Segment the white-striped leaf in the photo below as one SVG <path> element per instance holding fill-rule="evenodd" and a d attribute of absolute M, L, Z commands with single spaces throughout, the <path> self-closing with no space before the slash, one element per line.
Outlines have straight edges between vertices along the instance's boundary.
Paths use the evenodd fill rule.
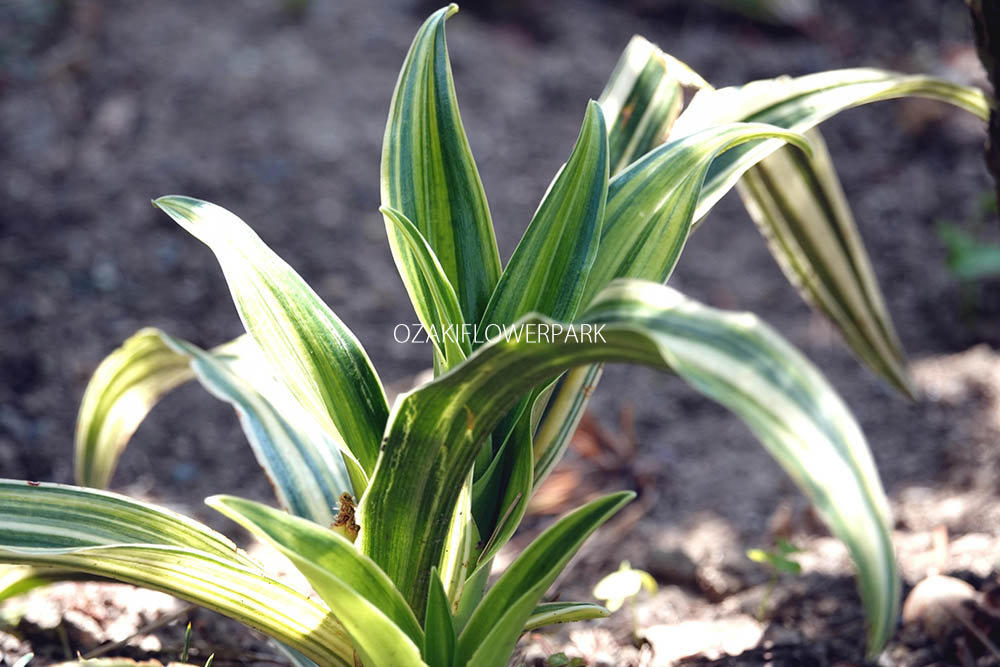
<path fill-rule="evenodd" d="M 352 649 L 344 632 L 326 607 L 261 573 L 259 567 L 229 540 L 201 524 L 158 507 L 113 494 L 79 487 L 0 480 L 0 562 L 86 574 L 162 591 L 241 621 L 296 649 L 320 664 L 353 666 Z"/>
<path fill-rule="evenodd" d="M 78 414 L 75 439 L 75 477 L 78 484 L 105 489 L 110 482 L 120 456 L 134 432 L 151 409 L 167 392 L 193 377 L 188 358 L 175 352 L 165 345 L 155 329 L 143 329 L 132 336 L 101 362 L 86 388 Z"/>
<path fill-rule="evenodd" d="M 923 97 L 947 102 L 985 119 L 988 115 L 989 102 L 981 90 L 925 75 L 909 75 L 876 69 L 858 68 L 832 71 L 792 78 L 786 77 L 752 82 L 744 85 L 717 89 L 705 88 L 699 91 L 671 129 L 671 139 L 686 136 L 703 129 L 731 122 L 763 122 L 802 133 L 844 110 L 873 102 L 904 97 Z M 730 153 L 714 165 L 707 179 L 699 202 L 696 220 L 700 220 L 742 175 L 741 164 L 758 152 L 770 152 L 765 142 L 747 145 Z"/>
<path fill-rule="evenodd" d="M 401 274 L 419 318 L 434 346 L 436 367 L 443 371 L 457 364 L 466 357 L 471 348 L 468 336 L 464 335 L 464 317 L 453 287 L 429 244 L 412 222 L 402 212 L 383 206 L 381 210 L 390 234 L 394 233 L 405 242 L 412 262 L 412 272 Z M 429 301 L 420 300 L 424 296 L 430 297 Z"/>
<path fill-rule="evenodd" d="M 905 358 L 832 163 L 816 135 L 818 148 L 811 158 L 782 150 L 746 174 L 740 192 L 751 216 L 759 226 L 784 273 L 807 301 L 831 318 L 857 356 L 876 373 L 905 394 L 912 394 Z M 845 109 L 872 102 L 907 96 L 925 97 L 945 101 L 986 119 L 989 105 L 981 90 L 922 75 L 906 75 L 874 69 L 855 69 L 826 72 L 802 77 L 758 81 L 742 86 L 714 90 L 707 86 L 701 90 L 675 124 L 672 138 L 718 124 L 737 121 L 765 122 L 803 132 Z M 702 192 L 695 221 L 700 220 L 739 177 L 742 162 L 769 148 L 765 143 L 743 145 L 714 164 Z"/>
<path fill-rule="evenodd" d="M 610 612 L 607 608 L 597 604 L 581 602 L 552 602 L 538 604 L 525 623 L 524 632 L 555 624 L 610 617 Z"/>
<path fill-rule="evenodd" d="M 265 361 L 252 340 L 244 339 L 238 355 L 231 359 L 221 358 L 182 340 L 161 334 L 168 345 L 187 356 L 200 382 L 210 393 L 232 405 L 239 415 L 241 424 L 257 460 L 267 475 L 280 505 L 293 514 L 328 527 L 333 520 L 340 495 L 353 489 L 345 458 L 351 455 L 298 404 L 285 387 L 274 380 Z"/>
<path fill-rule="evenodd" d="M 458 602 L 462 597 L 467 579 L 474 566 L 474 550 L 479 534 L 473 516 L 472 494 L 473 482 L 471 473 L 460 493 L 445 541 L 438 570 L 439 575 L 447 596 L 452 605 L 452 611 L 456 611 Z"/>
<path fill-rule="evenodd" d="M 429 244 L 456 291 L 466 322 L 478 323 L 500 274 L 500 261 L 485 193 L 461 122 L 446 45 L 445 21 L 459 9 L 452 4 L 432 14 L 417 33 L 401 70 L 391 104 L 383 146 L 381 173 L 382 204 L 399 211 L 415 225 Z M 398 268 L 418 310 L 432 300 L 406 241 L 395 230 L 389 229 L 389 242 Z"/>
<path fill-rule="evenodd" d="M 610 173 L 614 176 L 635 160 L 666 141 L 670 128 L 680 112 L 683 104 L 683 88 L 678 76 L 687 80 L 684 74 L 690 70 L 641 36 L 634 35 L 619 59 L 599 100 L 608 122 Z"/>
<path fill-rule="evenodd" d="M 480 323 L 480 330 L 486 332 L 491 325 L 509 324 L 528 312 L 537 312 L 559 319 L 573 319 L 580 304 L 586 279 L 598 249 L 608 190 L 608 143 L 604 118 L 599 105 L 592 101 L 589 105 L 575 146 L 570 157 L 555 177 L 499 280 Z"/>
<path fill-rule="evenodd" d="M 507 664 L 508 658 L 541 598 L 585 541 L 595 530 L 636 495 L 627 491 L 613 494 L 595 500 L 563 517 L 530 544 L 507 569 L 477 607 L 458 639 L 456 664 L 479 667 L 501 667 Z"/>
<path fill-rule="evenodd" d="M 599 100 L 608 125 L 610 177 L 615 178 L 630 164 L 665 142 L 683 104 L 683 87 L 701 88 L 708 85 L 700 76 L 684 63 L 667 54 L 641 36 L 634 35 L 619 59 Z M 574 368 L 560 379 L 543 401 L 536 401 L 535 407 L 542 413 L 533 425 L 535 459 L 534 488 L 539 486 L 564 453 L 589 401 L 589 397 L 599 381 L 603 366 Z"/>
<path fill-rule="evenodd" d="M 702 306 L 663 286 L 642 281 L 623 281 L 604 290 L 573 326 L 535 316 L 527 317 L 508 335 L 486 344 L 450 373 L 404 396 L 395 405 L 385 448 L 361 507 L 361 547 L 386 571 L 413 606 L 424 602 L 427 572 L 440 556 L 441 544 L 460 489 L 485 436 L 524 393 L 569 368 L 604 361 L 641 363 L 675 372 L 700 391 L 739 414 L 815 504 L 835 534 L 846 543 L 858 567 L 860 586 L 871 624 L 871 646 L 881 646 L 891 630 L 898 604 L 899 586 L 889 534 L 888 506 L 863 435 L 848 410 L 815 368 L 777 334 L 749 314 L 729 314 Z M 538 335 L 539 326 L 549 329 L 546 338 Z M 593 332 L 603 324 L 600 340 Z"/>
<path fill-rule="evenodd" d="M 293 648 L 321 665 L 354 667 L 352 646 L 345 633 L 326 607 L 254 569 L 242 566 L 202 551 L 175 546 L 128 544 L 66 549 L 36 548 L 24 549 L 6 546 L 0 532 L 0 562 L 14 562 L 68 568 L 170 594 L 237 620 Z"/>
<path fill-rule="evenodd" d="M 388 410 L 382 386 L 365 352 L 353 334 L 289 265 L 282 260 L 238 217 L 216 205 L 188 197 L 171 196 L 157 199 L 154 203 L 194 236 L 209 246 L 219 260 L 243 323 L 266 357 L 274 373 L 318 422 L 340 438 L 367 474 L 373 469 Z"/>
<path fill-rule="evenodd" d="M 748 171 L 738 185 L 745 207 L 767 240 L 772 253 L 788 279 L 808 303 L 828 317 L 838 328 L 849 346 L 863 363 L 903 393 L 912 397 L 914 393 L 906 367 L 906 360 L 849 206 L 822 138 L 815 129 L 808 134 L 814 149 L 811 157 L 780 150 Z"/>
<path fill-rule="evenodd" d="M 340 494 L 353 488 L 343 456 L 351 457 L 294 399 L 285 387 L 275 380 L 254 341 L 245 335 L 208 352 L 150 327 L 137 333 L 104 361 L 91 380 L 80 412 L 76 457 L 79 482 L 92 487 L 113 470 L 131 435 L 119 427 L 122 422 L 139 423 L 164 392 L 148 392 L 149 387 L 164 388 L 180 376 L 181 381 L 194 377 L 213 395 L 233 405 L 257 460 L 270 479 L 280 505 L 296 514 L 328 526 Z M 366 481 L 360 476 L 361 490 Z"/>
<path fill-rule="evenodd" d="M 279 549 L 291 561 L 328 605 L 350 636 L 359 655 L 367 665 L 398 665 L 402 667 L 423 665 L 419 649 L 423 644 L 423 633 L 414 614 L 387 576 L 368 557 L 357 551 L 352 543 L 340 535 L 310 522 L 283 513 L 255 502 L 229 496 L 214 496 L 205 502 Z"/>

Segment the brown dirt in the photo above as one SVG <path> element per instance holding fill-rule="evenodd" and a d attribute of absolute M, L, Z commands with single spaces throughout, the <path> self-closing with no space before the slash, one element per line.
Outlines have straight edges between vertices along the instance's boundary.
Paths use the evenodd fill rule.
<path fill-rule="evenodd" d="M 150 197 L 180 192 L 218 202 L 245 217 L 275 250 L 290 261 L 360 336 L 384 379 L 407 378 L 428 364 L 427 349 L 393 342 L 392 325 L 414 320 L 384 240 L 378 205 L 378 162 L 385 114 L 399 65 L 424 11 L 410 0 L 351 3 L 248 0 L 238 5 L 198 2 L 17 0 L 0 5 L 0 435 L 0 476 L 70 482 L 73 419 L 85 382 L 101 358 L 136 329 L 151 324 L 207 346 L 226 340 L 241 330 L 211 253 L 148 205 Z M 783 279 L 736 200 L 724 200 L 689 245 L 670 284 L 716 306 L 756 310 L 812 358 L 841 392 L 866 431 L 894 506 L 902 568 L 910 586 L 929 570 L 932 530 L 945 524 L 953 540 L 946 567 L 984 587 L 997 559 L 1000 380 L 997 282 L 964 288 L 949 276 L 935 225 L 947 219 L 996 241 L 1000 230 L 979 204 L 991 187 L 981 162 L 982 125 L 939 104 L 889 103 L 849 112 L 824 128 L 924 397 L 912 404 L 899 399 L 855 363 L 825 323 L 810 313 Z M 596 419 L 614 433 L 623 412 L 632 412 L 639 451 L 616 475 L 598 474 L 577 454 L 568 462 L 597 490 L 640 484 L 657 500 L 629 531 L 612 526 L 591 543 L 559 584 L 565 598 L 586 596 L 597 579 L 623 559 L 661 574 L 661 593 L 639 606 L 640 628 L 651 643 L 633 650 L 627 614 L 525 642 L 524 659 L 565 649 L 598 664 L 656 664 L 684 638 L 705 637 L 696 649 L 717 653 L 712 634 L 745 639 L 721 648 L 744 655 L 712 664 L 858 664 L 864 625 L 842 550 L 813 525 L 795 488 L 737 420 L 668 377 L 642 369 L 610 369 L 593 405 Z M 588 97 L 596 97 L 628 36 L 640 31 L 720 85 L 774 75 L 862 65 L 977 77 L 964 6 L 959 1 L 910 0 L 905 13 L 861 0 L 823 4 L 823 18 L 798 28 L 769 28 L 694 2 L 555 0 L 545 3 L 505 3 L 490 15 L 464 9 L 448 28 L 462 113 L 492 206 L 503 256 L 508 256 L 556 168 L 568 154 Z M 222 491 L 266 500 L 271 496 L 230 411 L 192 385 L 171 394 L 141 427 L 122 462 L 112 488 L 175 506 L 232 533 L 231 526 L 201 506 L 201 497 Z M 32 647 L 45 662 L 63 657 L 62 636 L 74 652 L 117 638 L 127 621 L 136 628 L 175 607 L 112 589 L 67 587 L 63 593 L 30 599 L 41 630 L 20 639 L 0 631 L 6 661 Z M 762 626 L 754 618 L 767 578 L 742 556 L 749 546 L 766 546 L 777 529 L 803 549 L 805 575 L 780 582 Z M 194 613 L 200 649 L 245 654 L 224 664 L 267 664 L 276 657 L 261 639 L 201 610 Z M 961 664 L 959 652 L 900 634 L 886 655 L 887 664 Z M 174 658 L 182 622 L 157 635 L 162 650 L 128 649 L 128 655 Z M 82 604 L 93 623 L 69 613 Z"/>

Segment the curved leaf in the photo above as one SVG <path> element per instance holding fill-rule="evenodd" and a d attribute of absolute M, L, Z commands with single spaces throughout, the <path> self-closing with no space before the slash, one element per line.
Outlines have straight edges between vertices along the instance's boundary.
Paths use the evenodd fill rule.
<path fill-rule="evenodd" d="M 276 547 L 291 561 L 328 605 L 353 640 L 358 653 L 368 665 L 422 665 L 419 647 L 423 645 L 423 633 L 413 613 L 387 576 L 368 558 L 356 550 L 352 543 L 338 534 L 305 520 L 285 514 L 256 502 L 229 496 L 213 496 L 206 501 L 209 505 Z"/>
<path fill-rule="evenodd" d="M 122 451 L 147 414 L 163 395 L 193 377 L 188 358 L 165 346 L 156 329 L 142 329 L 128 339 L 117 349 L 102 361 L 87 385 L 78 414 L 75 439 L 75 477 L 78 484 L 100 488 L 107 488 Z"/>
<path fill-rule="evenodd" d="M 489 337 L 491 325 L 509 324 L 528 312 L 537 312 L 559 319 L 572 319 L 580 304 L 586 279 L 597 252 L 608 189 L 608 149 L 606 129 L 600 106 L 591 100 L 572 154 L 549 188 L 499 280 L 480 323 L 480 330 Z"/>
<path fill-rule="evenodd" d="M 477 323 L 500 275 L 500 261 L 487 202 L 459 114 L 445 38 L 445 20 L 459 10 L 452 4 L 430 16 L 417 33 L 403 66 L 393 95 L 384 138 L 381 169 L 381 193 L 383 205 L 400 211 L 417 227 L 439 260 L 449 281 L 455 288 L 466 322 Z M 418 308 L 433 301 L 406 242 L 396 230 L 388 230 L 391 249 L 412 300 Z"/>
<path fill-rule="evenodd" d="M 812 133 L 816 151 L 808 157 L 782 149 L 745 175 L 739 188 L 748 212 L 759 226 L 781 268 L 806 300 L 830 318 L 860 360 L 906 395 L 913 395 L 903 353 L 839 180 L 817 132 Z M 875 69 L 848 69 L 794 78 L 785 77 L 716 90 L 706 87 L 697 94 L 674 127 L 672 136 L 680 136 L 714 124 L 738 121 L 765 122 L 804 132 L 839 112 L 863 104 L 900 97 L 915 96 L 945 101 L 985 119 L 990 106 L 983 92 L 977 89 L 922 75 L 907 75 Z M 695 220 L 700 220 L 739 177 L 740 163 L 767 147 L 761 143 L 744 145 L 714 163 L 701 195 Z"/>
<path fill-rule="evenodd" d="M 678 67 L 673 59 L 643 37 L 635 35 L 631 39 L 619 59 L 599 100 L 608 122 L 610 172 L 614 176 L 632 162 L 665 141 L 673 124 L 680 112 L 683 102 L 683 89 L 675 74 Z"/>
<path fill-rule="evenodd" d="M 428 331 L 428 336 L 434 344 L 436 353 L 442 361 L 438 364 L 445 370 L 455 365 L 465 358 L 470 350 L 469 339 L 463 327 L 465 321 L 453 287 L 430 246 L 420 232 L 404 214 L 389 207 L 381 207 L 381 211 L 389 228 L 405 241 L 411 257 L 416 274 L 401 273 L 422 324 Z M 413 294 L 422 294 L 430 297 L 430 301 L 422 301 Z M 420 280 L 419 292 L 416 285 L 410 284 Z"/>
<path fill-rule="evenodd" d="M 66 549 L 8 548 L 0 531 L 0 562 L 16 562 L 72 569 L 167 593 L 230 617 L 286 644 L 322 665 L 353 667 L 352 648 L 343 629 L 334 619 L 327 608 L 312 601 L 304 595 L 254 570 L 198 550 L 159 545 L 115 545 Z"/>
<path fill-rule="evenodd" d="M 64 581 L 86 581 L 103 580 L 101 578 L 66 569 L 28 566 L 24 565 L 0 565 L 0 602 L 29 592 L 37 588 Z"/>
<path fill-rule="evenodd" d="M 622 281 L 604 291 L 573 326 L 534 316 L 525 317 L 511 335 L 490 341 L 450 373 L 408 394 L 396 403 L 383 454 L 361 506 L 360 545 L 386 572 L 412 604 L 425 601 L 428 571 L 440 555 L 443 530 L 484 437 L 524 393 L 568 368 L 604 361 L 640 363 L 676 372 L 698 390 L 734 411 L 749 425 L 769 451 L 811 499 L 834 533 L 847 544 L 858 568 L 861 591 L 871 623 L 871 646 L 881 646 L 890 632 L 898 606 L 899 586 L 889 534 L 889 508 L 864 438 L 849 411 L 814 367 L 770 329 L 750 314 L 729 314 L 699 305 L 667 287 L 641 281 Z M 536 332 L 541 327 L 560 332 L 543 340 Z"/>
<path fill-rule="evenodd" d="M 293 514 L 326 526 L 331 524 L 341 493 L 351 490 L 352 484 L 343 456 L 351 456 L 295 400 L 284 386 L 274 380 L 267 365 L 251 340 L 245 339 L 237 358 L 226 360 L 179 339 L 161 333 L 165 342 L 177 351 L 187 356 L 200 382 L 210 393 L 232 405 L 237 412 L 242 426 L 257 460 L 270 480 L 279 504 Z"/>
<path fill-rule="evenodd" d="M 808 134 L 815 151 L 811 157 L 780 150 L 746 173 L 737 186 L 747 210 L 760 229 L 782 270 L 806 301 L 829 318 L 841 332 L 846 342 L 862 362 L 905 395 L 915 396 L 906 366 L 906 358 L 890 317 L 852 214 L 823 140 L 815 129 Z"/>
<path fill-rule="evenodd" d="M 164 392 L 146 392 L 153 384 L 160 388 L 194 377 L 213 395 L 233 405 L 257 460 L 268 475 L 280 504 L 287 510 L 328 526 L 340 493 L 352 487 L 342 456 L 350 456 L 291 396 L 286 388 L 275 380 L 253 340 L 244 335 L 208 352 L 151 327 L 138 332 L 103 362 L 89 383 L 86 395 L 101 398 L 85 400 L 80 410 L 76 461 L 83 485 L 93 486 L 107 478 L 132 435 L 118 427 L 125 421 L 138 424 Z"/>
<path fill-rule="evenodd" d="M 863 104 L 904 97 L 923 97 L 947 102 L 985 119 L 989 111 L 989 102 L 981 90 L 925 75 L 907 75 L 878 69 L 858 68 L 831 71 L 793 78 L 787 77 L 756 81 L 740 86 L 717 89 L 706 88 L 699 91 L 671 129 L 671 138 L 683 137 L 703 129 L 730 122 L 762 122 L 803 133 L 842 111 Z M 695 218 L 699 221 L 739 178 L 745 161 L 757 162 L 755 153 L 771 151 L 765 142 L 743 146 L 715 164 L 706 180 Z"/>
<path fill-rule="evenodd" d="M 617 278 L 636 278 L 664 282 L 668 279 L 687 238 L 704 178 L 709 169 L 719 156 L 747 142 L 775 138 L 765 143 L 773 151 L 787 141 L 808 152 L 808 143 L 801 135 L 768 125 L 736 123 L 709 128 L 661 146 L 634 163 L 611 181 L 608 193 L 608 204 L 598 252 L 588 278 L 584 299 L 585 305 L 611 281 Z M 754 155 L 760 160 L 767 154 L 763 151 Z M 744 170 L 753 164 L 747 161 L 741 164 Z"/>
<path fill-rule="evenodd" d="M 247 624 L 309 656 L 319 664 L 353 666 L 352 649 L 344 633 L 327 608 L 259 572 L 259 567 L 225 537 L 201 524 L 158 507 L 110 493 L 77 487 L 43 484 L 36 486 L 14 480 L 0 480 L 0 562 L 82 573 L 162 591 L 213 610 Z"/>
<path fill-rule="evenodd" d="M 505 665 L 519 637 L 541 598 L 586 539 L 602 524 L 635 496 L 634 492 L 618 492 L 593 501 L 562 518 L 530 544 L 508 568 L 477 607 L 459 638 L 457 660 L 458 665 Z"/>
<path fill-rule="evenodd" d="M 160 507 L 130 499 L 114 493 L 66 485 L 0 479 L 0 545 L 59 549 L 120 544 L 159 544 L 192 548 L 248 566 L 254 565 L 228 538 L 193 520 Z"/>
<path fill-rule="evenodd" d="M 610 617 L 610 610 L 598 604 L 581 602 L 551 602 L 538 604 L 525 623 L 524 628 L 525 632 L 549 625 Z"/>
<path fill-rule="evenodd" d="M 216 205 L 188 197 L 171 196 L 158 198 L 154 203 L 214 252 L 224 272 L 242 321 L 263 352 L 275 374 L 310 413 L 333 434 L 337 432 L 367 474 L 373 469 L 388 411 L 382 386 L 365 352 L 353 334 L 289 265 L 282 260 L 238 217 Z"/>

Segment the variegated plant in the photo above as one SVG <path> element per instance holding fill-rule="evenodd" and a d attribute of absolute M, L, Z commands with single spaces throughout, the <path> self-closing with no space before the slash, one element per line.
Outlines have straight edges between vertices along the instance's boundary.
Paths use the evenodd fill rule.
<path fill-rule="evenodd" d="M 522 632 L 550 623 L 599 617 L 607 610 L 587 602 L 543 603 L 543 595 L 585 539 L 633 496 L 625 491 L 596 500 L 560 519 L 516 558 L 491 588 L 486 583 L 496 553 L 515 533 L 530 497 L 563 453 L 605 362 L 640 363 L 673 373 L 741 417 L 809 498 L 852 555 L 869 621 L 868 650 L 879 651 L 894 629 L 900 586 L 891 543 L 888 505 L 863 435 L 840 399 L 812 365 L 758 318 L 704 307 L 665 286 L 688 235 L 723 194 L 735 184 L 788 276 L 811 303 L 828 315 L 860 359 L 902 392 L 910 392 L 905 363 L 834 170 L 814 126 L 845 108 L 907 94 L 942 99 L 985 118 L 989 107 L 981 91 L 927 77 L 872 70 L 845 70 L 716 90 L 685 66 L 638 37 L 630 43 L 599 102 L 588 104 L 576 146 L 552 183 L 506 267 L 500 262 L 487 203 L 459 116 L 445 42 L 445 20 L 457 10 L 453 5 L 430 16 L 416 36 L 397 83 L 386 130 L 382 166 L 382 210 L 393 256 L 417 314 L 427 330 L 500 332 L 491 338 L 439 335 L 432 349 L 436 379 L 388 404 L 380 381 L 358 340 L 321 299 L 236 216 L 207 202 L 175 196 L 156 199 L 156 205 L 215 251 L 248 334 L 209 352 L 157 330 L 141 330 L 100 365 L 83 398 L 76 440 L 77 486 L 0 481 L 0 561 L 12 564 L 0 576 L 0 600 L 53 580 L 84 576 L 106 577 L 171 593 L 247 623 L 286 645 L 298 665 L 504 665 Z M 166 510 L 89 487 L 105 487 L 134 429 L 161 395 L 192 377 L 236 408 L 254 452 L 274 484 L 281 511 L 234 497 L 211 497 L 207 502 L 286 554 L 309 581 L 319 600 L 273 579 L 221 534 Z M 683 86 L 699 90 L 682 114 Z"/>

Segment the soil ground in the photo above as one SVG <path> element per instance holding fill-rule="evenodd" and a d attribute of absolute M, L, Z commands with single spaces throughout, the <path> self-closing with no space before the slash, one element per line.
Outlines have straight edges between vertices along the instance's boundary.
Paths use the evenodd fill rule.
<path fill-rule="evenodd" d="M 75 412 L 88 376 L 107 353 L 139 327 L 154 325 L 208 347 L 241 332 L 225 283 L 209 251 L 148 205 L 152 197 L 177 192 L 214 201 L 240 214 L 305 277 L 360 337 L 384 380 L 406 380 L 429 364 L 426 347 L 394 343 L 392 326 L 415 320 L 388 250 L 379 213 L 378 163 L 386 110 L 402 57 L 428 6 L 411 0 L 367 2 L 248 0 L 236 3 L 14 0 L 0 7 L 0 476 L 70 483 Z M 897 518 L 896 542 L 907 587 L 937 568 L 988 589 L 1000 551 L 1000 371 L 999 284 L 960 285 L 949 273 L 937 226 L 946 220 L 996 242 L 1000 229 L 982 204 L 991 187 L 981 160 L 982 124 L 936 103 L 894 102 L 848 112 L 823 127 L 923 395 L 913 403 L 897 397 L 854 361 L 829 326 L 803 305 L 781 274 L 735 197 L 726 198 L 690 242 L 670 284 L 712 305 L 757 311 L 817 363 L 853 409 L 869 439 Z M 635 648 L 629 614 L 526 638 L 519 659 L 532 664 L 560 650 L 600 665 L 661 664 L 695 653 L 685 664 L 862 664 L 864 623 L 844 552 L 812 519 L 795 487 L 737 420 L 672 378 L 639 368 L 611 368 L 593 402 L 593 422 L 582 439 L 635 438 L 638 453 L 603 471 L 577 449 L 549 494 L 557 508 L 569 508 L 563 494 L 641 487 L 645 508 L 599 533 L 557 585 L 564 599 L 589 598 L 593 583 L 624 560 L 658 575 L 661 591 L 637 606 L 638 629 L 646 642 Z M 569 152 L 588 98 L 596 97 L 630 34 L 642 33 L 719 85 L 848 66 L 876 66 L 978 81 L 964 5 L 958 0 L 824 3 L 820 14 L 794 26 L 768 26 L 696 1 L 551 1 L 468 6 L 449 24 L 449 44 L 463 117 L 491 204 L 503 257 L 508 257 L 551 177 Z M 41 665 L 125 636 L 169 613 L 179 621 L 114 652 L 120 656 L 174 658 L 185 618 L 194 618 L 197 659 L 216 650 L 222 664 L 283 664 L 263 639 L 211 614 L 123 586 L 65 584 L 28 599 L 28 617 L 0 636 L 0 663 L 33 649 Z M 138 430 L 114 479 L 113 489 L 169 504 L 242 538 L 200 503 L 207 494 L 227 492 L 267 501 L 271 496 L 231 411 L 191 385 L 171 394 Z M 938 642 L 901 630 L 881 659 L 882 664 L 990 664 L 991 652 L 967 637 Z M 803 575 L 782 578 L 757 619 L 769 575 L 744 557 L 747 547 L 768 546 L 780 535 L 802 548 Z M 943 525 L 950 543 L 943 561 L 933 547 Z M 516 547 L 547 522 L 532 518 Z"/>

